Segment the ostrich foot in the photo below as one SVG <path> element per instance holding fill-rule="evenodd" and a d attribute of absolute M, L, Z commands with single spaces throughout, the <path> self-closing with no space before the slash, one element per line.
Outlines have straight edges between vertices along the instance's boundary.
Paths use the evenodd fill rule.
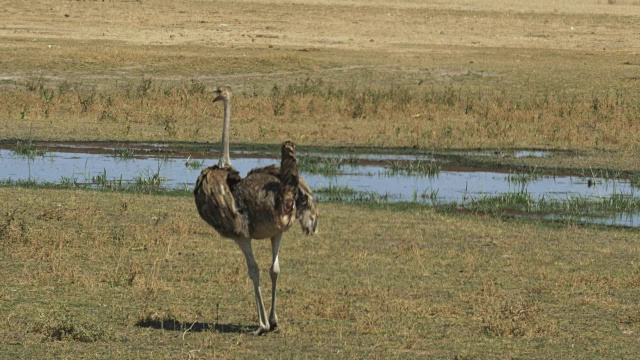
<path fill-rule="evenodd" d="M 261 336 L 266 334 L 266 333 L 270 331 L 270 329 L 269 327 L 263 328 L 264 327 L 259 327 L 254 333 L 253 331 L 253 335 L 257 336 Z"/>
<path fill-rule="evenodd" d="M 270 325 L 270 327 L 269 331 L 274 332 L 278 332 L 279 330 L 279 328 L 277 322 L 272 322 Z"/>

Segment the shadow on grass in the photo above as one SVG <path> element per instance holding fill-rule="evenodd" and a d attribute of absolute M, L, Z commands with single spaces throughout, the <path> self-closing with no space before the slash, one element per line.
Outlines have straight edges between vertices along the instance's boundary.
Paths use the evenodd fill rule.
<path fill-rule="evenodd" d="M 207 332 L 206 331 L 224 333 L 249 333 L 255 330 L 250 327 L 231 324 L 215 324 L 204 322 L 184 322 L 171 318 L 160 319 L 147 317 L 138 321 L 135 325 L 139 327 L 159 329 L 172 331 Z"/>

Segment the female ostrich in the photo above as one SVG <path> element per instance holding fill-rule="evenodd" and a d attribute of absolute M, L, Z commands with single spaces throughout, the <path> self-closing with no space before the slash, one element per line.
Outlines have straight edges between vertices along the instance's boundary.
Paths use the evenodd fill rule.
<path fill-rule="evenodd" d="M 281 145 L 281 167 L 273 165 L 267 167 L 254 169 L 243 179 L 236 170 L 231 167 L 229 156 L 229 125 L 231 108 L 230 103 L 231 94 L 229 89 L 218 89 L 214 102 L 222 100 L 224 105 L 224 115 L 222 141 L 223 150 L 219 165 L 210 167 L 202 171 L 196 183 L 194 191 L 196 205 L 200 216 L 222 236 L 233 240 L 239 245 L 245 256 L 250 277 L 253 282 L 259 319 L 259 327 L 255 334 L 260 335 L 277 328 L 276 301 L 276 287 L 279 271 L 278 250 L 283 233 L 289 229 L 294 221 L 294 212 L 306 235 L 317 233 L 318 213 L 311 190 L 302 179 L 298 177 L 294 143 L 287 141 Z M 269 271 L 272 282 L 271 313 L 267 319 L 259 279 L 259 269 L 254 257 L 251 243 L 252 239 L 264 239 L 270 237 L 272 246 L 272 263 Z"/>

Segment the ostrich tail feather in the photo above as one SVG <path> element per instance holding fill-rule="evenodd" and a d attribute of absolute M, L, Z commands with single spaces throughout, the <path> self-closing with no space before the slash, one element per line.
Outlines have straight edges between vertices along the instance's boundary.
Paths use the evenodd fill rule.
<path fill-rule="evenodd" d="M 284 213 L 290 213 L 294 210 L 295 204 L 297 198 L 299 181 L 296 156 L 295 151 L 295 144 L 290 141 L 285 141 L 281 147 L 281 158 L 280 175 L 279 177 L 282 185 L 281 198 L 282 209 Z"/>

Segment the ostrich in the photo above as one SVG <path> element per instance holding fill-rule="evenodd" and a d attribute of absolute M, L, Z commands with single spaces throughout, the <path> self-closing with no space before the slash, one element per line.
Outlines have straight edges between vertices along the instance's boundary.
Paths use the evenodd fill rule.
<path fill-rule="evenodd" d="M 274 165 L 251 170 L 243 180 L 237 171 L 231 167 L 229 156 L 229 125 L 231 109 L 230 100 L 232 92 L 228 89 L 217 89 L 217 96 L 213 101 L 223 101 L 224 111 L 222 142 L 222 156 L 218 165 L 204 169 L 197 180 L 194 190 L 195 202 L 200 216 L 222 236 L 234 240 L 243 252 L 254 288 L 259 321 L 259 327 L 254 334 L 259 335 L 276 330 L 278 321 L 276 313 L 276 285 L 280 270 L 278 256 L 279 248 L 283 233 L 288 230 L 297 218 L 301 225 L 303 232 L 308 235 L 317 233 L 318 213 L 310 187 L 298 176 L 294 142 L 286 141 L 281 146 L 281 164 L 279 168 Z M 259 281 L 259 269 L 252 250 L 252 239 L 265 239 L 270 237 L 272 249 L 272 263 L 269 271 L 272 282 L 271 305 L 269 317 L 267 318 Z"/>

